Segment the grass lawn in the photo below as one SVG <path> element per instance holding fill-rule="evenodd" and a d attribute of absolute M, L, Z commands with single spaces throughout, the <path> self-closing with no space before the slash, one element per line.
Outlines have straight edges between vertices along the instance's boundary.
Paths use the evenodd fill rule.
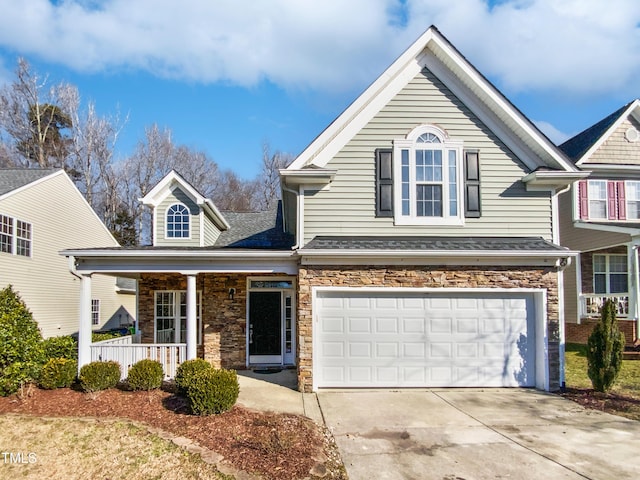
<path fill-rule="evenodd" d="M 599 394 L 592 391 L 592 385 L 587 373 L 586 345 L 567 344 L 565 354 L 565 376 L 566 386 L 569 391 L 580 391 L 589 396 L 594 405 L 590 405 L 585 401 L 580 403 L 640 421 L 640 360 L 623 360 L 621 371 L 611 391 L 607 394 Z"/>
<path fill-rule="evenodd" d="M 171 479 L 205 479 L 227 480 L 233 478 L 222 474 L 212 465 L 205 463 L 199 456 L 188 453 L 183 449 L 125 421 L 102 421 L 78 419 L 59 419 L 14 415 L 0 416 L 0 443 L 3 453 L 0 457 L 0 478 L 51 479 L 107 479 L 111 478 L 144 479 L 154 478 Z"/>

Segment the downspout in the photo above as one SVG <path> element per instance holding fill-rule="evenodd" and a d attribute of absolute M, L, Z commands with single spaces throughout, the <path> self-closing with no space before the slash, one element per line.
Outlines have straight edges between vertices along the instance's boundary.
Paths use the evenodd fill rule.
<path fill-rule="evenodd" d="M 561 262 L 557 265 L 558 293 L 558 324 L 559 346 L 559 367 L 560 371 L 559 382 L 560 389 L 564 390 L 566 381 L 565 376 L 565 340 L 564 289 L 564 271 L 571 263 L 570 256 L 565 262 Z M 551 199 L 552 205 L 552 238 L 554 243 L 560 246 L 559 217 L 559 196 L 564 193 L 568 192 L 571 188 L 571 184 L 553 194 Z"/>

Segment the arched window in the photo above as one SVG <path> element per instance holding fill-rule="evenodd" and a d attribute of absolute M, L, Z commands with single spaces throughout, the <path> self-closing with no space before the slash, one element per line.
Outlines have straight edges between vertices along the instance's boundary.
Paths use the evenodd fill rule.
<path fill-rule="evenodd" d="M 412 130 L 404 139 L 394 141 L 395 156 L 399 161 L 395 162 L 395 215 L 397 224 L 456 224 L 462 222 L 461 201 L 461 174 L 462 142 L 450 139 L 443 130 L 434 125 L 421 125 Z"/>
<path fill-rule="evenodd" d="M 174 204 L 168 208 L 166 216 L 166 226 L 167 238 L 189 238 L 190 234 L 190 218 L 189 211 L 185 205 L 181 204 Z"/>

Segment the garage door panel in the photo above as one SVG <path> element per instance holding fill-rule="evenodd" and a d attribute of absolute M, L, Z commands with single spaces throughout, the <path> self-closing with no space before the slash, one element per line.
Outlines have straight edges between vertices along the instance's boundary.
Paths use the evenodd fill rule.
<path fill-rule="evenodd" d="M 314 330 L 319 351 L 314 356 L 314 375 L 318 387 L 397 387 L 408 386 L 433 387 L 460 386 L 535 386 L 535 358 L 533 301 L 530 295 L 504 293 L 475 295 L 462 293 L 449 294 L 390 292 L 363 292 L 327 291 L 318 293 L 315 305 L 317 321 Z"/>

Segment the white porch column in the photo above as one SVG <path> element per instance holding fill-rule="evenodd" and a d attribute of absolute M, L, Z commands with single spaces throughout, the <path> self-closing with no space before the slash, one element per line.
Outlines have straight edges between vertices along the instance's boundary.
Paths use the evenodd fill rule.
<path fill-rule="evenodd" d="M 187 360 L 195 359 L 197 356 L 197 321 L 196 288 L 196 274 L 189 274 L 187 277 L 187 295 L 186 304 L 187 308 L 186 329 L 186 356 Z"/>
<path fill-rule="evenodd" d="M 630 302 L 633 306 L 633 311 L 632 315 L 634 315 L 636 320 L 636 336 L 640 337 L 640 260 L 638 256 L 638 244 L 633 244 L 630 249 L 632 256 L 633 276 L 632 280 L 633 290 L 630 291 Z M 637 339 L 631 339 L 635 341 Z"/>
<path fill-rule="evenodd" d="M 78 373 L 82 366 L 91 362 L 91 351 L 90 347 L 92 339 L 91 297 L 91 274 L 82 274 L 80 278 L 81 283 L 80 288 L 80 310 L 78 336 Z"/>

